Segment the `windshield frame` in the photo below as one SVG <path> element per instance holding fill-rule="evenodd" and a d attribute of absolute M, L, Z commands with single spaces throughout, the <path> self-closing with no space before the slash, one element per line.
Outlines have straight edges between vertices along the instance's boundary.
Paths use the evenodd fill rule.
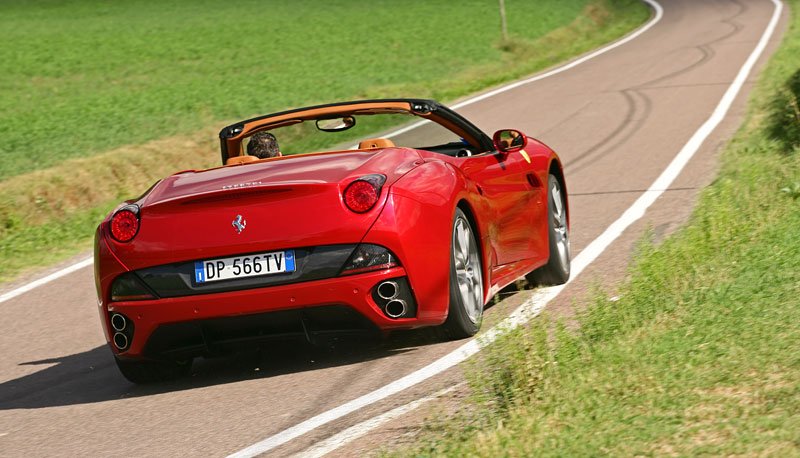
<path fill-rule="evenodd" d="M 298 122 L 352 115 L 370 115 L 403 113 L 412 115 L 438 124 L 462 138 L 468 143 L 482 152 L 495 150 L 491 138 L 459 114 L 433 100 L 413 99 L 378 99 L 346 102 L 308 107 L 270 114 L 246 120 L 227 126 L 220 131 L 221 160 L 224 165 L 229 158 L 241 155 L 242 141 L 256 132 Z"/>

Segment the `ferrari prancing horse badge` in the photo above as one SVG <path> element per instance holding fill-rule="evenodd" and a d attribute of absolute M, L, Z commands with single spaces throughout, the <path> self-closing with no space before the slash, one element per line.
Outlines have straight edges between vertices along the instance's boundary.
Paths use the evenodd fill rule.
<path fill-rule="evenodd" d="M 243 215 L 237 215 L 233 222 L 232 221 L 232 226 L 234 227 L 238 234 L 241 234 L 244 229 L 245 229 L 246 225 L 246 220 L 241 216 Z"/>

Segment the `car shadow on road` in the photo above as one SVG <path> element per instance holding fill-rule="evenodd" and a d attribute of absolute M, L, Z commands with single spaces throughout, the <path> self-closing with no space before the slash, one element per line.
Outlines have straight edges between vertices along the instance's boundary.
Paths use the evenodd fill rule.
<path fill-rule="evenodd" d="M 109 349 L 104 344 L 88 351 L 66 356 L 36 361 L 22 362 L 23 366 L 50 365 L 44 369 L 0 384 L 0 410 L 31 409 L 93 403 L 146 396 L 238 382 L 362 363 L 412 351 L 418 348 L 443 342 L 439 328 L 433 327 L 403 331 L 396 331 L 387 336 L 369 336 L 328 338 L 312 344 L 303 340 L 275 341 L 268 346 L 215 357 L 195 359 L 191 376 L 172 381 L 147 385 L 135 385 L 125 379 L 118 370 Z M 513 283 L 494 295 L 501 302 L 528 288 L 517 283 Z M 490 310 L 494 301 L 485 306 Z"/>
<path fill-rule="evenodd" d="M 313 344 L 303 341 L 276 342 L 268 348 L 255 349 L 211 358 L 196 358 L 191 376 L 173 381 L 148 385 L 135 385 L 129 382 L 119 373 L 109 349 L 104 345 L 85 352 L 56 358 L 20 363 L 25 366 L 50 365 L 44 369 L 0 384 L 0 410 L 41 408 L 92 403 L 178 391 L 315 370 L 331 367 L 356 364 L 414 350 L 414 348 L 440 341 L 434 333 L 424 329 L 393 334 L 387 338 L 347 338 L 331 339 Z"/>

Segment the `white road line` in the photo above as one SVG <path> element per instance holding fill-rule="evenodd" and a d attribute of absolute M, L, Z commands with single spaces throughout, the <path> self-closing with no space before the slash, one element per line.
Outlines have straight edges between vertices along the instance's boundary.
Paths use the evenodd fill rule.
<path fill-rule="evenodd" d="M 481 346 L 488 345 L 504 332 L 521 324 L 540 313 L 547 303 L 555 297 L 629 227 L 643 216 L 646 210 L 672 183 L 707 138 L 724 118 L 756 62 L 764 50 L 778 23 L 783 7 L 781 0 L 771 0 L 775 7 L 772 17 L 759 42 L 744 64 L 709 118 L 694 134 L 662 173 L 644 193 L 613 223 L 573 260 L 571 281 L 564 285 L 538 290 L 533 297 L 516 309 L 510 316 L 478 338 L 469 341 L 447 355 L 422 368 L 383 387 L 328 411 L 322 413 L 235 453 L 229 457 L 252 457 L 269 451 L 321 426 L 422 382 L 465 360 L 479 351 Z M 651 0 L 644 0 L 653 5 L 659 5 Z M 656 11 L 661 12 L 660 5 Z"/>
<path fill-rule="evenodd" d="M 463 101 L 451 106 L 452 109 L 458 109 L 519 87 L 525 85 L 538 81 L 563 72 L 573 68 L 585 62 L 625 44 L 633 40 L 647 31 L 660 21 L 663 15 L 663 9 L 660 4 L 653 0 L 641 0 L 653 8 L 655 12 L 654 17 L 646 24 L 632 33 L 621 39 L 605 47 L 599 49 L 564 65 L 547 72 L 516 82 Z"/>
<path fill-rule="evenodd" d="M 545 73 L 520 81 L 499 88 L 466 100 L 451 106 L 455 110 L 490 97 L 562 72 L 572 68 L 584 62 L 629 42 L 648 30 L 660 20 L 663 13 L 661 6 L 653 0 L 642 0 L 652 6 L 656 13 L 653 19 L 644 26 L 620 40 L 569 63 Z M 92 258 L 87 258 L 75 264 L 18 288 L 0 296 L 0 303 L 4 302 L 34 289 L 92 264 Z M 384 135 L 384 138 L 392 138 L 417 128 L 429 121 L 421 121 Z"/>
<path fill-rule="evenodd" d="M 296 455 L 294 458 L 320 458 L 337 449 L 361 437 L 384 424 L 418 408 L 422 405 L 428 402 L 443 396 L 464 385 L 464 382 L 442 390 L 441 390 L 429 396 L 422 398 L 401 406 L 353 426 L 335 435 Z"/>
<path fill-rule="evenodd" d="M 93 264 L 93 258 L 87 258 L 79 262 L 68 267 L 41 278 L 4 294 L 0 295 L 0 304 L 21 295 L 43 285 L 76 271 Z"/>

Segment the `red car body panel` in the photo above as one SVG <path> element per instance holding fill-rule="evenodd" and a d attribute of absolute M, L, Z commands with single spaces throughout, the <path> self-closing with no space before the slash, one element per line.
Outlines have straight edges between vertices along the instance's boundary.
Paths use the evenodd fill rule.
<path fill-rule="evenodd" d="M 409 148 L 345 151 L 278 158 L 255 163 L 197 171 L 182 172 L 162 180 L 138 200 L 126 203 L 139 205 L 140 228 L 133 241 L 122 244 L 110 236 L 109 225 L 113 212 L 99 226 L 96 234 L 95 267 L 99 311 L 107 340 L 112 341 L 111 313 L 122 313 L 134 323 L 134 337 L 124 352 L 110 345 L 119 358 L 145 358 L 148 339 L 160 325 L 336 304 L 351 308 L 382 330 L 438 325 L 446 320 L 448 312 L 452 223 L 457 206 L 468 214 L 480 239 L 485 302 L 498 290 L 548 261 L 547 192 L 548 173 L 562 174 L 558 156 L 544 144 L 528 138 L 525 154 L 492 152 L 462 158 Z M 385 247 L 399 259 L 399 266 L 382 270 L 272 286 L 144 300 L 111 301 L 112 283 L 124 273 L 148 268 L 245 254 L 318 246 L 367 243 Z M 372 291 L 381 280 L 406 276 L 418 306 L 415 317 L 395 319 L 387 317 L 373 298 Z M 360 215 L 346 208 L 341 195 L 349 183 L 370 173 L 386 176 L 377 205 Z M 236 234 L 230 223 L 239 214 L 246 215 L 247 229 Z"/>

